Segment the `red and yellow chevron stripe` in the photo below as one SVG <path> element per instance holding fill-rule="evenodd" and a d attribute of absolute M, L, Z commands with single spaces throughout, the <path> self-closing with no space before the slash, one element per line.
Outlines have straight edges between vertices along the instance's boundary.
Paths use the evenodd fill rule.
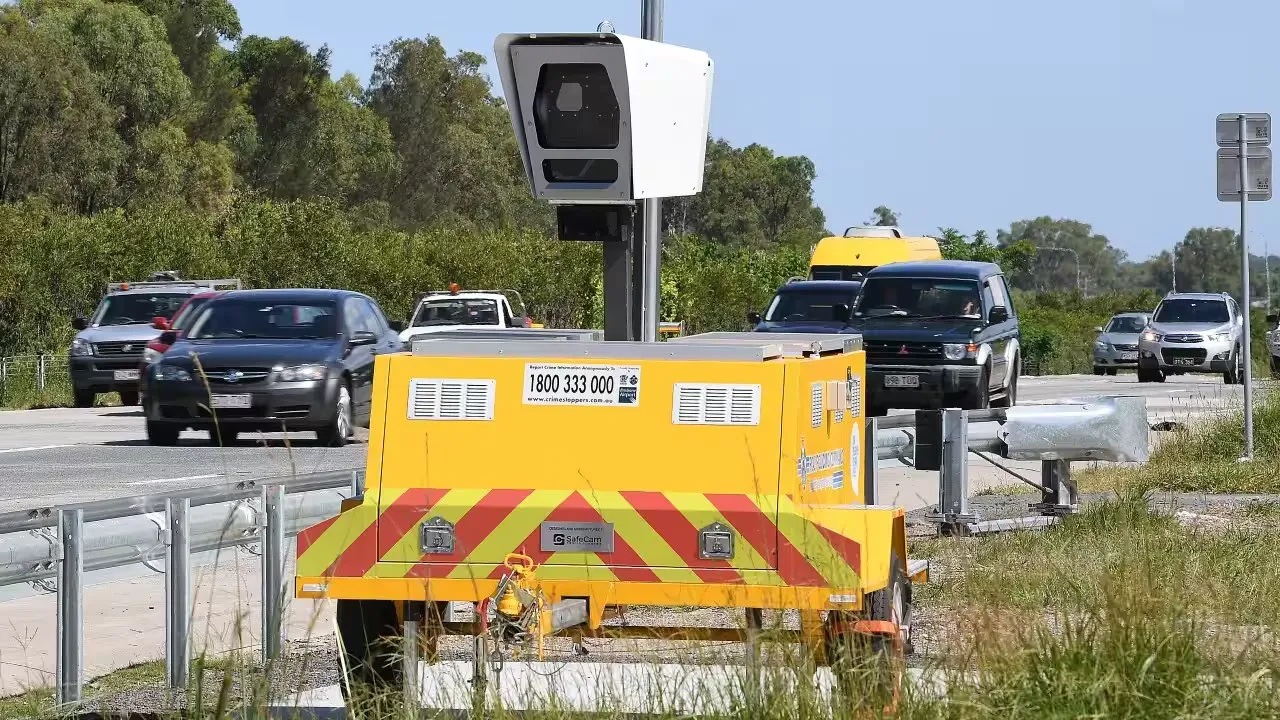
<path fill-rule="evenodd" d="M 299 533 L 297 544 L 297 574 L 300 578 L 372 578 L 418 580 L 497 580 L 504 572 L 502 561 L 512 551 L 530 556 L 539 566 L 539 578 L 551 580 L 601 580 L 610 582 L 745 585 L 865 590 L 863 579 L 870 514 L 894 512 L 890 509 L 801 506 L 785 495 L 761 495 L 632 491 L 579 491 L 560 489 L 411 489 L 383 489 L 380 498 L 368 494 L 360 505 Z M 545 521 L 608 522 L 615 528 L 614 552 L 546 552 L 541 549 L 539 527 Z M 698 530 L 715 522 L 730 526 L 736 535 L 733 559 L 703 559 L 698 556 Z M 449 555 L 423 554 L 420 545 L 421 523 L 436 516 L 455 526 L 455 548 Z M 875 522 L 877 532 L 888 536 L 889 522 Z"/>

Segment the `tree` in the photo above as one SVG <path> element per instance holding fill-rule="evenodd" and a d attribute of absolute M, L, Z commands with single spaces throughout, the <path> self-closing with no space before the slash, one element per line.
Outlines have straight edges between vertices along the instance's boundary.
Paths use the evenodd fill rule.
<path fill-rule="evenodd" d="M 876 207 L 873 211 L 873 215 L 868 221 L 869 224 L 876 226 L 899 226 L 899 216 L 888 207 L 882 205 Z"/>
<path fill-rule="evenodd" d="M 1094 233 L 1090 225 L 1076 220 L 1058 219 L 1043 216 L 1034 219 L 1014 222 L 1007 231 L 1002 230 L 997 233 L 997 244 L 1004 247 L 1024 240 L 1036 249 L 1034 261 L 1029 269 L 1012 275 L 1010 279 L 1016 287 L 1040 291 L 1075 289 L 1078 277 L 1081 288 L 1091 293 L 1115 291 L 1119 286 L 1119 266 L 1125 259 L 1125 253 L 1113 247 L 1105 236 Z"/>
<path fill-rule="evenodd" d="M 1180 292 L 1229 292 L 1239 298 L 1241 293 L 1239 236 L 1234 230 L 1223 228 L 1192 228 L 1174 248 L 1177 260 L 1177 287 Z"/>
<path fill-rule="evenodd" d="M 1002 247 L 990 243 L 985 229 L 976 231 L 971 239 L 954 228 L 939 228 L 940 235 L 934 237 L 938 241 L 941 254 L 947 259 L 976 261 L 996 263 L 1009 275 L 1028 271 L 1032 267 L 1035 256 L 1035 247 L 1025 240 L 1014 242 Z"/>
<path fill-rule="evenodd" d="M 806 247 L 826 234 L 824 213 L 813 204 L 812 195 L 816 169 L 812 161 L 805 156 L 777 156 L 767 147 L 757 144 L 735 149 L 727 140 L 708 141 L 704 186 L 701 195 L 664 201 L 664 223 L 669 233 L 698 235 L 718 244 L 753 247 L 788 245 Z"/>
<path fill-rule="evenodd" d="M 402 163 L 389 195 L 393 217 L 402 224 L 417 225 L 448 218 L 488 227 L 520 222 L 549 228 L 547 208 L 534 203 L 528 187 L 506 109 L 492 94 L 490 81 L 483 71 L 485 57 L 475 52 L 462 52 L 450 57 L 438 38 L 398 39 L 375 50 L 375 65 L 366 96 L 368 106 L 387 121 Z"/>

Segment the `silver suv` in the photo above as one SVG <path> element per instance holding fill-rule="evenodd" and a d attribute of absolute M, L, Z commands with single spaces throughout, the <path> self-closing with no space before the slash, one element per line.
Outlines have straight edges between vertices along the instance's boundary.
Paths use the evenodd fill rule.
<path fill-rule="evenodd" d="M 1098 334 L 1094 341 L 1093 366 L 1095 375 L 1116 375 L 1120 368 L 1136 368 L 1138 364 L 1138 350 L 1139 336 L 1149 323 L 1151 313 L 1139 311 L 1127 311 L 1119 313 L 1112 317 L 1105 327 L 1094 328 Z"/>
<path fill-rule="evenodd" d="M 1200 373 L 1221 373 L 1227 385 L 1243 383 L 1242 334 L 1244 330 L 1243 317 L 1235 300 L 1228 293 L 1170 293 L 1159 303 L 1148 325 L 1140 336 L 1138 374 L 1139 382 L 1163 382 L 1167 374 Z"/>

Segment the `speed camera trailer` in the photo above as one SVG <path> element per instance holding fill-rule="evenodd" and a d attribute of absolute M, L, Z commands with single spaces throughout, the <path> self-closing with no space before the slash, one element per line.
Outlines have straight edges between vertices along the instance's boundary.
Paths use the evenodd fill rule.
<path fill-rule="evenodd" d="M 529 186 L 535 198 L 560 205 L 628 205 L 643 199 L 695 195 L 702 190 L 714 63 L 705 52 L 618 34 L 597 32 L 576 34 L 502 34 L 495 40 L 495 54 Z"/>

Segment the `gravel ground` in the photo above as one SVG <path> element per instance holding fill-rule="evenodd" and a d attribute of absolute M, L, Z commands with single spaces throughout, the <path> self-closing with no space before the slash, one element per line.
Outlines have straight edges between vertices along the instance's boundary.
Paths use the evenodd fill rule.
<path fill-rule="evenodd" d="M 568 638 L 552 638 L 547 641 L 546 659 L 553 662 L 660 662 L 737 664 L 745 661 L 745 646 L 740 643 L 627 639 L 621 640 L 585 639 L 580 647 Z M 282 698 L 303 690 L 336 685 L 340 675 L 336 642 L 331 636 L 287 643 L 282 661 L 273 671 L 272 694 Z M 1240 521 L 1241 512 L 1253 503 L 1280 503 L 1280 495 L 1216 495 L 1185 493 L 1154 493 L 1151 498 L 1152 509 L 1176 515 L 1183 523 L 1211 527 Z M 720 609 L 687 609 L 635 608 L 628 612 L 625 620 L 613 619 L 607 624 L 644 626 L 741 627 L 743 614 Z M 93 711 L 142 711 L 187 706 L 188 697 L 171 698 L 163 688 L 163 678 L 157 678 L 152 684 L 97 699 L 85 709 Z M 948 619 L 941 612 L 922 605 L 914 610 L 915 653 L 907 660 L 909 665 L 920 667 L 941 655 L 941 638 Z M 1028 506 L 1038 495 L 979 495 L 970 499 L 970 507 L 983 519 L 1001 519 L 1029 515 Z M 262 686 L 260 668 L 247 666 L 233 671 L 232 698 L 243 697 Z M 440 640 L 437 651 L 445 660 L 470 660 L 474 654 L 471 638 L 447 637 Z M 908 535 L 914 538 L 935 537 L 937 528 L 925 519 L 927 509 L 908 513 Z M 216 702 L 223 679 L 223 670 L 206 670 L 203 685 L 204 700 L 210 707 Z M 798 613 L 764 613 L 764 627 L 798 628 Z M 765 645 L 765 657 L 769 662 L 787 663 L 788 646 Z M 1082 495 L 1082 505 L 1098 502 L 1109 494 L 1097 493 Z M 933 581 L 943 580 L 948 570 L 944 567 L 932 568 Z"/>

